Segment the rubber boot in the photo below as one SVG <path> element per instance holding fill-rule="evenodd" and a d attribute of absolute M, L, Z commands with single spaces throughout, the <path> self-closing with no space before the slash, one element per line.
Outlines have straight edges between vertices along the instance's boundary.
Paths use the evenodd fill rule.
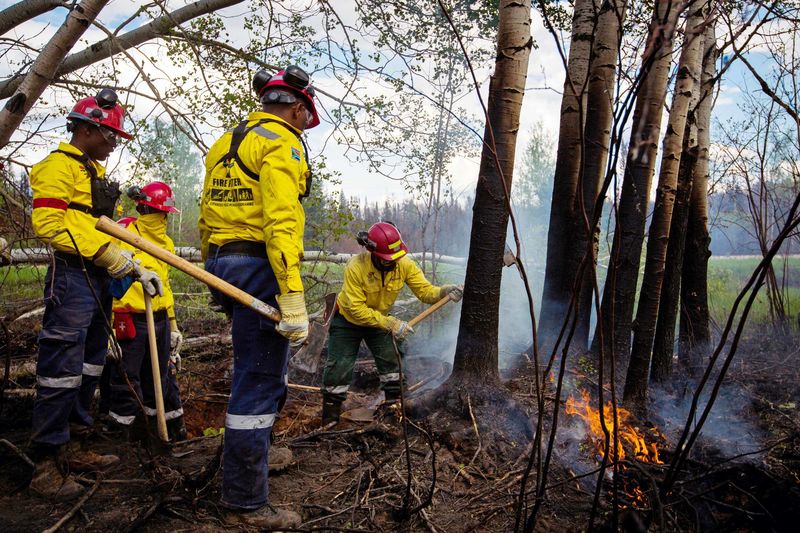
<path fill-rule="evenodd" d="M 325 426 L 333 422 L 338 422 L 340 418 L 341 410 L 341 402 L 337 402 L 326 399 L 323 400 L 322 415 L 322 426 Z"/>
<path fill-rule="evenodd" d="M 178 442 L 183 441 L 187 439 L 187 430 L 184 421 L 183 416 L 167 421 L 167 425 L 168 435 L 171 442 Z"/>

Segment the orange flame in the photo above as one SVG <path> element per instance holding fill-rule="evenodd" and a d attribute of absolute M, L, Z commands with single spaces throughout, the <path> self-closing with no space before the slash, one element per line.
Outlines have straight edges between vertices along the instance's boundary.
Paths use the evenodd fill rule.
<path fill-rule="evenodd" d="M 640 461 L 658 464 L 664 464 L 659 458 L 656 442 L 648 442 L 635 426 L 630 421 L 631 413 L 623 408 L 618 406 L 617 411 L 619 443 L 618 450 L 618 460 L 624 459 L 627 453 L 626 448 L 630 450 L 634 457 Z M 589 436 L 596 451 L 600 454 L 604 454 L 605 436 L 602 428 L 599 410 L 594 408 L 590 404 L 588 390 L 582 390 L 580 401 L 573 396 L 568 397 L 565 404 L 565 410 L 567 414 L 579 416 L 586 424 L 589 432 Z M 610 401 L 605 405 L 603 412 L 606 427 L 611 434 L 611 456 L 613 453 L 614 443 L 613 427 L 614 421 L 612 405 Z"/>

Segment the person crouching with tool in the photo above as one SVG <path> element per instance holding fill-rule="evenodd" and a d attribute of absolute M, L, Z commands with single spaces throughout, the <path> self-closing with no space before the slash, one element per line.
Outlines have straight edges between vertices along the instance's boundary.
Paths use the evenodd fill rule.
<path fill-rule="evenodd" d="M 407 284 L 417 298 L 424 303 L 433 304 L 449 294 L 454 302 L 460 300 L 463 295 L 462 289 L 455 285 L 434 286 L 425 277 L 421 269 L 407 254 L 408 250 L 399 231 L 392 222 L 377 222 L 366 232 L 358 232 L 357 241 L 368 250 L 352 258 L 345 265 L 343 287 L 337 298 L 337 309 L 329 330 L 327 361 L 324 368 L 322 392 L 323 397 L 322 426 L 339 421 L 342 404 L 349 389 L 360 344 L 363 339 L 374 357 L 386 403 L 399 401 L 401 387 L 399 366 L 392 337 L 399 341 L 414 333 L 408 323 L 388 314 L 403 286 Z M 397 346 L 402 357 L 402 343 Z"/>
<path fill-rule="evenodd" d="M 153 295 L 161 293 L 161 282 L 157 275 L 141 267 L 107 235 L 94 229 L 100 215 L 112 216 L 120 193 L 117 183 L 106 179 L 105 168 L 98 161 L 106 160 L 121 138 L 133 138 L 123 129 L 124 111 L 115 92 L 107 87 L 94 96 L 79 100 L 67 117 L 67 130 L 73 134 L 69 143 L 63 142 L 42 161 L 32 167 L 30 181 L 33 193 L 32 226 L 37 237 L 54 247 L 54 256 L 45 278 L 45 311 L 40 334 L 37 364 L 37 392 L 33 408 L 31 442 L 27 453 L 35 464 L 30 490 L 39 496 L 63 502 L 78 497 L 86 491 L 68 471 L 102 469 L 118 461 L 117 456 L 97 454 L 70 446 L 71 430 L 91 427 L 93 421 L 90 412 L 95 390 L 105 362 L 109 334 L 113 284 L 121 290 L 136 279 Z"/>
<path fill-rule="evenodd" d="M 122 297 L 113 301 L 115 335 L 122 351 L 122 361 L 111 369 L 109 415 L 111 427 L 120 430 L 124 438 L 130 438 L 135 420 L 140 421 L 142 427 L 152 420 L 151 433 L 155 435 L 156 407 L 146 320 L 144 295 L 140 286 L 134 285 Z M 121 244 L 123 248 L 132 252 L 134 260 L 140 261 L 142 266 L 157 273 L 164 282 L 164 294 L 151 299 L 157 341 L 159 365 L 169 440 L 185 440 L 186 433 L 180 396 L 177 384 L 176 373 L 180 366 L 180 347 L 183 339 L 175 317 L 173 296 L 168 277 L 169 265 L 128 244 Z M 155 181 L 141 188 L 133 187 L 126 193 L 136 204 L 136 209 L 140 216 L 121 219 L 117 223 L 132 232 L 174 254 L 175 248 L 172 240 L 167 234 L 168 213 L 178 213 L 171 188 L 166 183 Z M 139 403 L 140 399 L 144 408 L 144 414 Z M 143 437 L 147 430 L 138 432 Z M 138 398 L 132 394 L 129 383 Z"/>

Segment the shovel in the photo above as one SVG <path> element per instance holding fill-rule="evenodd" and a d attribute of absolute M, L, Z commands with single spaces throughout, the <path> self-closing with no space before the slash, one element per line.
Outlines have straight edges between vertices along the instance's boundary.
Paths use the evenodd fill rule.
<path fill-rule="evenodd" d="M 325 308 L 322 317 L 322 322 L 314 321 L 310 322 L 308 338 L 301 348 L 296 352 L 290 361 L 290 365 L 307 373 L 314 374 L 318 371 L 321 356 L 321 352 L 325 344 L 327 334 L 334 312 L 336 297 L 336 293 L 330 293 L 325 296 Z"/>
<path fill-rule="evenodd" d="M 161 381 L 157 342 L 155 328 L 151 297 L 147 292 L 143 290 L 144 297 L 146 318 L 151 366 L 156 408 L 157 428 L 160 439 L 165 442 L 169 441 L 166 423 L 164 402 Z"/>

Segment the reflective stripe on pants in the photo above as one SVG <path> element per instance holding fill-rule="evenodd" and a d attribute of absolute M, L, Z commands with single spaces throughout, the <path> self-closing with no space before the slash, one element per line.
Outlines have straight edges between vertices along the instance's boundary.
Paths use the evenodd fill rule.
<path fill-rule="evenodd" d="M 380 386 L 387 394 L 400 394 L 400 379 L 399 368 L 391 336 L 389 333 L 377 328 L 360 326 L 351 323 L 338 313 L 332 320 L 328 339 L 328 356 L 324 367 L 322 393 L 325 400 L 336 402 L 343 402 L 352 380 L 353 370 L 362 339 L 371 351 L 380 377 Z M 398 348 L 402 357 L 403 345 L 399 343 Z"/>
<path fill-rule="evenodd" d="M 286 381 L 288 357 L 288 340 L 274 332 L 275 323 L 212 289 L 215 298 L 232 316 L 232 327 L 234 366 L 230 400 L 226 417 L 223 458 L 222 505 L 236 509 L 258 509 L 268 502 L 268 457 L 272 425 L 285 400 L 287 391 Z M 277 282 L 267 259 L 240 255 L 229 255 L 220 257 L 209 257 L 205 269 L 270 305 L 276 306 Z"/>
<path fill-rule="evenodd" d="M 104 365 L 108 340 L 103 313 L 110 318 L 111 298 L 109 291 L 109 277 L 104 273 L 93 272 L 87 275 L 100 302 L 99 306 L 82 270 L 68 266 L 64 261 L 55 258 L 56 269 L 48 268 L 44 286 L 45 309 L 39 341 L 37 364 L 37 392 L 33 408 L 31 441 L 38 444 L 60 445 L 69 441 L 69 421 L 89 426 L 93 422 L 90 412 L 99 374 Z"/>

